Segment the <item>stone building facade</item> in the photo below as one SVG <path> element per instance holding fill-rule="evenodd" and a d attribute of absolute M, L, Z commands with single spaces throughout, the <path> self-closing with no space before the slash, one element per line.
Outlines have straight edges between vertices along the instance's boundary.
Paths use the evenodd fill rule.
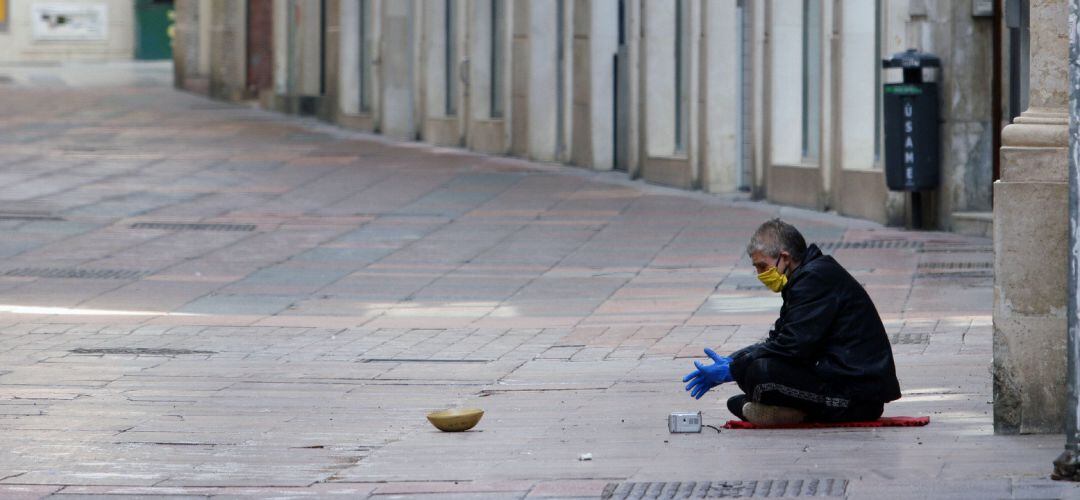
<path fill-rule="evenodd" d="M 115 60 L 132 59 L 135 49 L 135 12 L 133 0 L 78 0 L 59 6 L 27 0 L 0 0 L 0 63 L 52 62 L 78 60 Z M 51 17 L 64 15 L 80 16 L 80 26 L 68 28 Z"/>
<path fill-rule="evenodd" d="M 902 225 L 911 207 L 907 195 L 887 191 L 883 174 L 880 84 L 895 75 L 880 69 L 880 59 L 913 46 L 941 57 L 942 185 L 924 199 L 934 227 L 990 235 L 993 130 L 991 88 L 993 18 L 975 2 L 934 0 L 252 0 L 245 2 L 178 0 L 177 85 L 228 99 L 260 99 L 267 108 L 316 116 L 342 126 L 398 138 L 604 170 L 617 170 L 652 183 L 717 193 L 750 192 L 755 198 Z M 272 61 L 269 69 L 251 63 L 255 56 Z"/>
<path fill-rule="evenodd" d="M 1002 433 L 1060 432 L 1065 410 L 1065 282 L 1067 231 L 1067 20 L 1065 0 L 1002 0 L 998 5 L 1011 13 L 998 63 L 1009 68 L 995 103 L 992 1 L 890 0 L 253 0 L 246 2 L 177 0 L 176 85 L 230 100 L 258 99 L 267 108 L 314 116 L 345 127 L 398 138 L 617 172 L 649 182 L 716 193 L 749 192 L 756 198 L 902 225 L 910 215 L 910 198 L 884 187 L 880 85 L 899 76 L 880 69 L 881 58 L 911 47 L 936 54 L 940 59 L 942 187 L 923 200 L 938 228 L 993 235 L 995 256 L 994 352 L 993 366 L 995 430 Z M 995 179 L 991 161 L 1000 154 L 1001 180 Z M 1001 131 L 1001 150 L 994 151 L 994 130 Z M 1016 121 L 995 121 L 994 108 Z"/>
<path fill-rule="evenodd" d="M 0 63 L 27 66 L 68 62 L 87 62 L 120 61 L 135 59 L 150 60 L 170 59 L 171 14 L 173 7 L 171 0 L 67 0 L 60 2 L 41 0 L 0 0 Z"/>

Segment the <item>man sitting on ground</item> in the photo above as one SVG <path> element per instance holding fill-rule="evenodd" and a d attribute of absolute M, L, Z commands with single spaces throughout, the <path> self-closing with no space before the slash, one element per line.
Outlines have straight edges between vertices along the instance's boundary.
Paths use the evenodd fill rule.
<path fill-rule="evenodd" d="M 718 384 L 734 381 L 744 393 L 730 398 L 727 403 L 729 410 L 741 419 L 760 425 L 780 425 L 807 422 L 839 422 L 875 420 L 881 416 L 884 404 L 899 398 L 900 394 L 890 343 L 877 310 L 863 287 L 831 256 L 824 255 L 816 245 L 808 245 L 795 227 L 775 218 L 761 225 L 750 240 L 747 251 L 761 281 L 772 291 L 781 293 L 783 301 L 779 316 L 765 341 L 743 348 L 728 357 L 704 350 L 715 363 L 707 366 L 695 360 L 696 369 L 684 378 L 692 397 L 699 398 Z"/>

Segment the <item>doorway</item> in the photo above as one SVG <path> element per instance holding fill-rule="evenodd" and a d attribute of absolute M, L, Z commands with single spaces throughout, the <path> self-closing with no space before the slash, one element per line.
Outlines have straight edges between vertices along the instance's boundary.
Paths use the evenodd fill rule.
<path fill-rule="evenodd" d="M 172 59 L 172 44 L 171 27 L 173 23 L 172 16 L 174 9 L 173 0 L 136 0 L 135 5 L 136 35 L 135 58 L 141 60 L 155 60 Z"/>
<path fill-rule="evenodd" d="M 287 42 L 286 65 L 287 71 L 286 88 L 288 95 L 296 97 L 297 112 L 302 115 L 312 115 L 317 113 L 319 97 L 325 93 L 325 1 L 287 0 Z"/>
<path fill-rule="evenodd" d="M 272 87 L 273 83 L 273 11 L 273 0 L 249 0 L 247 12 L 247 31 L 246 50 L 247 54 L 246 89 L 249 98 L 258 97 L 261 91 Z"/>
<path fill-rule="evenodd" d="M 614 122 L 613 132 L 614 170 L 628 172 L 629 154 L 630 107 L 629 94 L 629 51 L 627 39 L 628 23 L 628 10 L 627 0 L 619 0 L 618 5 L 617 27 L 618 39 L 617 51 L 614 58 L 613 101 L 614 113 L 613 111 Z"/>
<path fill-rule="evenodd" d="M 565 158 L 566 143 L 565 138 L 565 124 L 566 114 L 565 109 L 566 87 L 566 34 L 565 29 L 566 21 L 566 0 L 556 0 L 556 79 L 557 85 L 556 96 L 556 126 L 555 157 L 558 162 Z"/>
<path fill-rule="evenodd" d="M 738 134 L 737 145 L 737 171 L 736 188 L 740 191 L 746 192 L 750 191 L 753 180 L 753 166 L 752 159 L 753 143 L 752 122 L 749 118 L 752 108 L 751 100 L 753 96 L 752 79 L 752 22 L 746 0 L 738 0 L 736 8 L 737 26 L 738 79 L 736 100 L 739 110 L 736 116 Z"/>

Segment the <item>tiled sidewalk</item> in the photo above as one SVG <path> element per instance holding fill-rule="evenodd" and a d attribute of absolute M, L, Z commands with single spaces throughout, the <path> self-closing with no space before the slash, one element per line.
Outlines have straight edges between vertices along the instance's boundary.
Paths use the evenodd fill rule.
<path fill-rule="evenodd" d="M 1062 436 L 993 436 L 989 402 L 992 286 L 990 242 L 941 233 L 907 232 L 850 219 L 724 197 L 657 188 L 606 174 L 382 140 L 153 87 L 61 89 L 8 86 L 0 99 L 0 401 L 0 495 L 330 496 L 499 498 L 588 497 L 708 488 L 745 494 L 828 483 L 834 493 L 850 496 L 1055 497 L 1075 492 L 1046 478 Z M 729 351 L 761 338 L 776 315 L 779 299 L 758 284 L 743 253 L 747 237 L 761 221 L 782 214 L 846 265 L 873 295 L 893 338 L 905 397 L 887 408 L 889 415 L 931 415 L 932 425 L 919 429 L 706 432 L 699 435 L 668 435 L 668 412 L 702 410 L 709 425 L 722 425 L 727 385 L 698 402 L 687 398 L 678 381 L 706 345 Z M 427 410 L 476 405 L 488 412 L 475 431 L 441 434 L 423 420 Z"/>

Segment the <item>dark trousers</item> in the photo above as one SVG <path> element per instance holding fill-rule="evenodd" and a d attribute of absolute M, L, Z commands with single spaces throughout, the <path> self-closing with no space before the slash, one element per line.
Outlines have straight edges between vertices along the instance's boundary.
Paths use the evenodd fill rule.
<path fill-rule="evenodd" d="M 794 408 L 807 412 L 807 422 L 838 422 L 875 420 L 881 416 L 884 406 L 882 402 L 852 400 L 842 396 L 839 390 L 817 376 L 810 367 L 783 358 L 759 358 L 750 363 L 737 384 L 746 393 L 729 399 L 729 409 L 742 419 L 741 403 L 750 402 Z"/>

